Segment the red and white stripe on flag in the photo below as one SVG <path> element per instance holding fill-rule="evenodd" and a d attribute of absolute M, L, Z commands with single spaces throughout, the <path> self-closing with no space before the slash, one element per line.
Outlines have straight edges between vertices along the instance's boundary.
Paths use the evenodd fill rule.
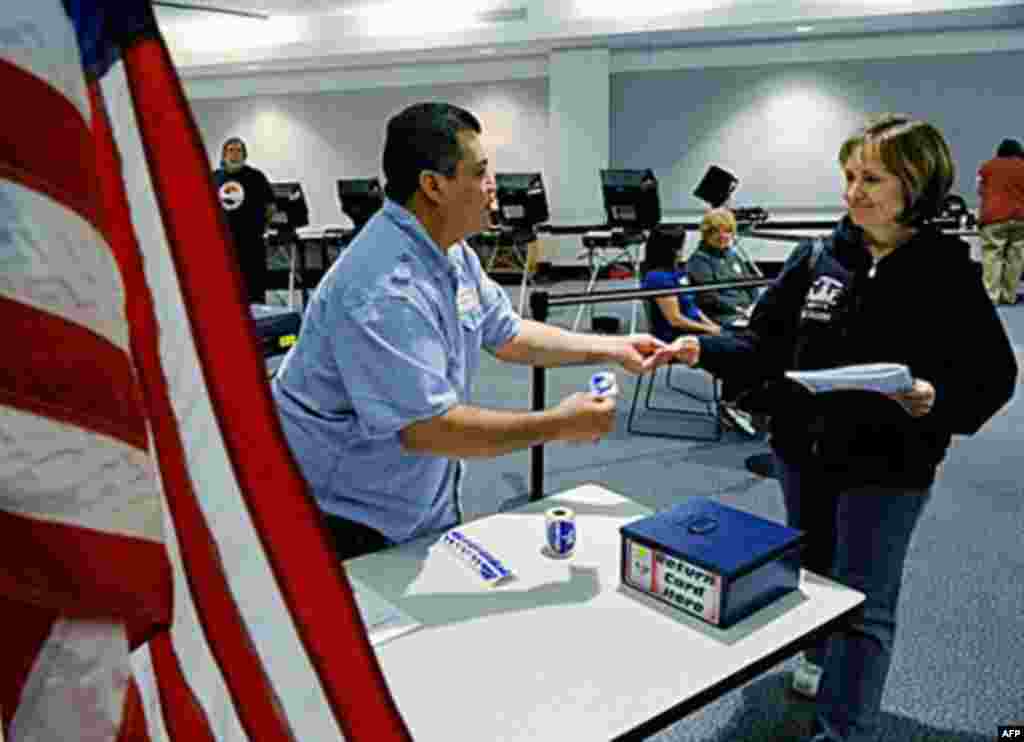
<path fill-rule="evenodd" d="M 6 656 L 0 679 L 0 719 L 10 742 L 33 738 L 108 740 L 404 740 L 409 738 L 374 658 L 344 572 L 337 563 L 280 431 L 200 139 L 147 1 L 7 0 L 0 26 L 0 84 L 28 115 L 4 117 L 0 149 L 0 306 L 10 349 L 0 370 L 0 535 L 10 556 L 0 566 L 0 602 L 18 650 Z"/>

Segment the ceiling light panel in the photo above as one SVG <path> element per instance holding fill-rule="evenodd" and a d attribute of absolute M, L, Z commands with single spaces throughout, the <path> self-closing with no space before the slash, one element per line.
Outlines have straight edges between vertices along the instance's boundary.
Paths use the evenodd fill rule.
<path fill-rule="evenodd" d="M 160 25 L 162 32 L 175 47 L 192 52 L 205 52 L 222 50 L 226 47 L 242 49 L 277 47 L 302 41 L 308 31 L 309 19 L 298 16 L 285 16 L 275 15 L 265 20 L 202 13 L 195 16 Z"/>
<path fill-rule="evenodd" d="M 505 20 L 506 14 L 511 18 L 525 18 L 525 7 L 510 7 L 509 3 L 492 0 L 446 0 L 441 3 L 427 3 L 420 0 L 395 0 L 353 7 L 340 11 L 342 15 L 351 16 L 359 20 L 361 28 L 370 36 L 409 36 L 427 33 L 454 32 L 476 28 L 494 23 L 494 19 Z"/>
<path fill-rule="evenodd" d="M 630 17 L 628 18 L 675 16 L 707 11 L 716 6 L 714 0 L 692 0 L 688 2 L 667 3 L 661 0 L 595 0 L 574 0 L 575 15 L 579 17 L 601 19 Z"/>

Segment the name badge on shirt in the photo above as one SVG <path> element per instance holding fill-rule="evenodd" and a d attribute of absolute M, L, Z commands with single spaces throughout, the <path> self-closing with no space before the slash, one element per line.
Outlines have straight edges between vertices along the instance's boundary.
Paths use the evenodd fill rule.
<path fill-rule="evenodd" d="M 460 318 L 464 317 L 478 309 L 480 306 L 480 301 L 476 289 L 470 286 L 460 286 L 457 293 L 457 309 Z"/>

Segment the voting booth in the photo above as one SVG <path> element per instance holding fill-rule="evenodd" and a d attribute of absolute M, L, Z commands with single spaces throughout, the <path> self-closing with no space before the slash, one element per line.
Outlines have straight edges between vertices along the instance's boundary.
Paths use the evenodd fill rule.
<path fill-rule="evenodd" d="M 541 172 L 529 173 L 496 173 L 495 178 L 499 223 L 513 230 L 531 233 L 536 225 L 547 222 L 549 218 L 549 209 Z"/>
<path fill-rule="evenodd" d="M 609 227 L 620 228 L 628 232 L 635 232 L 652 228 L 661 221 L 661 211 L 657 179 L 651 169 L 601 169 L 600 174 L 603 200 Z"/>
<path fill-rule="evenodd" d="M 271 220 L 271 227 L 283 233 L 294 234 L 295 230 L 309 224 L 309 209 L 302 185 L 297 181 L 271 183 L 275 210 Z"/>
<path fill-rule="evenodd" d="M 710 165 L 704 176 L 692 194 L 706 203 L 712 208 L 718 208 L 726 203 L 739 184 L 739 180 L 735 175 L 716 165 Z"/>
<path fill-rule="evenodd" d="M 340 209 L 353 222 L 355 234 L 359 232 L 369 219 L 382 207 L 384 198 L 383 190 L 377 177 L 355 178 L 339 179 L 336 183 Z"/>

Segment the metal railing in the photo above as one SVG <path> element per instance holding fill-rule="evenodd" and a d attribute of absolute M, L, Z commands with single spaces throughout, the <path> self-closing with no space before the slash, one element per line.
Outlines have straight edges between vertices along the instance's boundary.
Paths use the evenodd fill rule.
<path fill-rule="evenodd" d="M 773 279 L 760 278 L 746 280 L 705 284 L 669 289 L 629 289 L 551 295 L 545 291 L 534 291 L 530 297 L 530 306 L 533 320 L 546 323 L 550 308 L 591 304 L 608 303 L 615 301 L 640 301 L 662 297 L 738 288 L 754 288 L 769 285 Z M 544 443 L 531 447 L 529 475 L 529 500 L 534 501 L 543 498 Z M 546 405 L 546 366 L 533 366 L 531 380 L 531 410 L 542 411 Z"/>

